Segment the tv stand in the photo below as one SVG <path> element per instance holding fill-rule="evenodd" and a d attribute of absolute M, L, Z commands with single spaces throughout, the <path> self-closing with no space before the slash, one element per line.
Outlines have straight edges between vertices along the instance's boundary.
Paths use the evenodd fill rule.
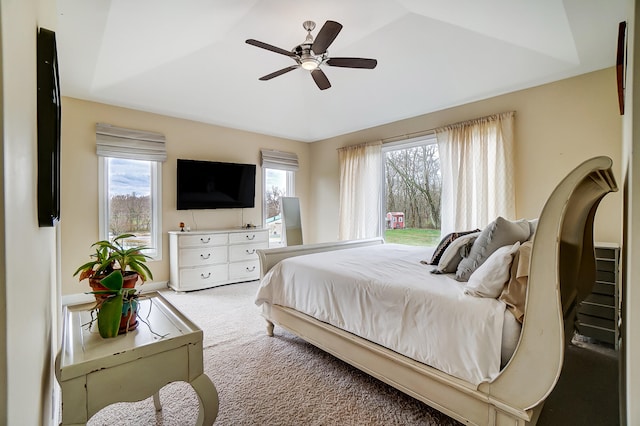
<path fill-rule="evenodd" d="M 228 229 L 184 232 L 178 231 L 169 231 L 169 237 L 170 249 L 169 253 L 170 263 L 170 275 L 169 286 L 176 291 L 188 291 L 204 289 L 221 285 L 259 279 L 260 275 L 260 267 L 256 250 L 268 248 L 268 230 L 260 228 L 246 228 L 240 229 Z"/>

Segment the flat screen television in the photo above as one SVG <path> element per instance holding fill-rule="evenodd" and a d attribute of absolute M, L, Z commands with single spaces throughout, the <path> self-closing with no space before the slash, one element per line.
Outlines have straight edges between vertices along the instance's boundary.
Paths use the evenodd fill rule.
<path fill-rule="evenodd" d="M 177 164 L 177 210 L 206 209 L 251 208 L 255 206 L 255 188 L 256 164 L 245 164 L 207 161 L 178 159 Z"/>
<path fill-rule="evenodd" d="M 38 154 L 37 199 L 38 221 L 40 227 L 52 227 L 60 218 L 60 146 L 61 108 L 56 43 L 55 32 L 39 27 L 37 38 L 37 148 Z"/>

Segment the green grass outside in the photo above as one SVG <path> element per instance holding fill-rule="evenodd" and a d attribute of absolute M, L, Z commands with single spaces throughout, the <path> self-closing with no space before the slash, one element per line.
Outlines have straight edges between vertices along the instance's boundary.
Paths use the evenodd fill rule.
<path fill-rule="evenodd" d="M 385 232 L 385 239 L 387 243 L 393 243 L 418 246 L 437 246 L 440 240 L 440 230 L 434 229 L 427 229 L 408 228 L 404 229 L 387 229 Z"/>

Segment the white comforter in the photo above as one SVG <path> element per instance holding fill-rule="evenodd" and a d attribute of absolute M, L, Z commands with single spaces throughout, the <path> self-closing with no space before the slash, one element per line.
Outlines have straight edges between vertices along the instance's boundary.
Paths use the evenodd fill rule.
<path fill-rule="evenodd" d="M 421 264 L 420 260 L 431 258 L 431 250 L 423 248 L 389 244 L 355 248 L 295 257 L 283 260 L 271 269 L 262 280 L 256 298 L 258 307 L 266 302 L 292 308 L 381 345 L 475 385 L 495 378 L 499 372 L 502 330 L 505 312 L 505 304 L 495 299 L 474 297 L 464 294 L 463 285 L 448 275 L 435 275 L 430 273 L 432 266 Z"/>

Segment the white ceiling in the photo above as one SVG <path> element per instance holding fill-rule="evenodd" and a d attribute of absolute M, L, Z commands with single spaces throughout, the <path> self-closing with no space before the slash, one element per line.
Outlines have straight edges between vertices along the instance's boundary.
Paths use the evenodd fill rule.
<path fill-rule="evenodd" d="M 221 0 L 58 0 L 57 42 L 62 95 L 308 142 L 315 141 L 604 68 L 615 65 L 618 22 L 625 20 L 627 0 Z M 335 20 L 345 26 L 328 50 L 329 56 L 376 58 L 379 64 L 374 70 L 352 69 L 322 66 L 333 87 L 320 92 L 307 71 L 298 69 L 265 82 L 257 78 L 295 63 L 289 58 L 245 43 L 250 37 L 288 50 L 304 41 L 306 33 L 301 24 L 306 20 L 316 21 L 315 36 L 326 20 Z"/>

